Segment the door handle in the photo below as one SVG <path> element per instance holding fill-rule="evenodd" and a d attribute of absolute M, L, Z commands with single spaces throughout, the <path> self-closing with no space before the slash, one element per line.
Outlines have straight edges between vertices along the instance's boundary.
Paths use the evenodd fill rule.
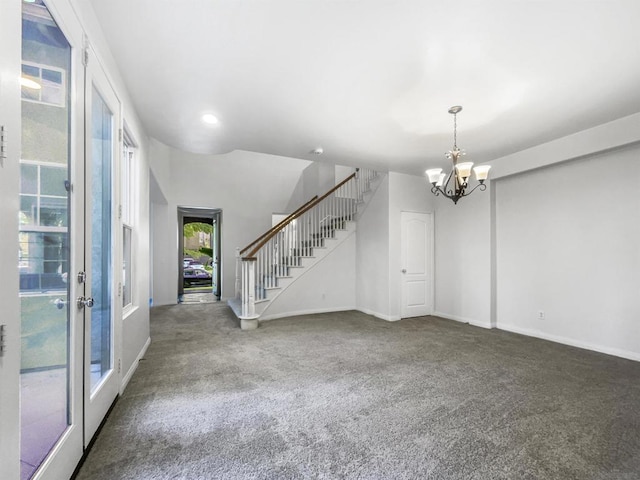
<path fill-rule="evenodd" d="M 402 269 L 401 272 L 404 274 L 406 274 L 407 270 L 406 269 Z"/>
<path fill-rule="evenodd" d="M 94 304 L 94 299 L 91 297 L 85 297 L 81 296 L 79 297 L 78 297 L 76 302 L 78 310 L 79 309 L 81 309 L 85 307 L 90 308 L 92 308 Z"/>

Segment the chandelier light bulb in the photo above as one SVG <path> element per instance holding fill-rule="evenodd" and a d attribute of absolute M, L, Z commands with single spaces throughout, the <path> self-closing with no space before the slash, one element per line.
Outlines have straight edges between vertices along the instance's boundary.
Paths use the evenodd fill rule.
<path fill-rule="evenodd" d="M 455 167 L 458 174 L 461 178 L 465 179 L 469 178 L 471 174 L 471 170 L 473 166 L 473 162 L 464 162 L 457 164 Z"/>
<path fill-rule="evenodd" d="M 479 182 L 483 182 L 488 178 L 488 174 L 491 167 L 490 165 L 480 165 L 473 168 L 474 173 L 476 178 Z"/>
<path fill-rule="evenodd" d="M 440 177 L 442 170 L 441 168 L 436 168 L 434 169 L 430 169 L 425 172 L 429 179 L 429 183 L 435 184 L 438 180 Z"/>

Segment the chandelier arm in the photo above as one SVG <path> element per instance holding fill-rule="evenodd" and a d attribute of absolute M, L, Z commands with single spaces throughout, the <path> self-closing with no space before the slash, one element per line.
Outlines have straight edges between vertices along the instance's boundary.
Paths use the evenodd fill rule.
<path fill-rule="evenodd" d="M 455 167 L 453 167 L 451 171 L 448 175 L 446 181 L 443 183 L 442 188 L 444 190 L 450 188 L 449 185 L 450 182 L 453 177 L 455 171 Z M 451 193 L 451 190 L 448 191 Z"/>
<path fill-rule="evenodd" d="M 461 196 L 467 196 L 474 192 L 475 190 L 479 188 L 481 192 L 482 191 L 485 191 L 487 187 L 488 186 L 484 183 L 478 183 L 474 188 L 467 192 L 463 192 Z"/>
<path fill-rule="evenodd" d="M 461 196 L 455 194 L 450 190 L 446 191 L 441 188 L 442 187 L 437 186 L 433 186 L 431 190 L 431 191 L 435 196 L 439 196 L 441 194 L 445 197 L 449 199 L 451 199 L 455 204 L 460 197 Z"/>

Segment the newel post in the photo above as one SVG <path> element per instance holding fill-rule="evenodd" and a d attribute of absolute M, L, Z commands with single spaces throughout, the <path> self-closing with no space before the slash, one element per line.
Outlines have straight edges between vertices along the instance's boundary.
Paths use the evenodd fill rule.
<path fill-rule="evenodd" d="M 236 259 L 235 282 L 235 298 L 241 301 L 241 285 L 242 279 L 241 281 L 242 273 L 242 257 L 240 253 L 240 248 L 236 247 Z"/>
<path fill-rule="evenodd" d="M 246 330 L 254 329 L 258 327 L 258 315 L 255 314 L 255 275 L 256 258 L 241 258 L 242 268 L 241 300 L 242 304 L 240 319 L 241 321 L 241 329 Z"/>

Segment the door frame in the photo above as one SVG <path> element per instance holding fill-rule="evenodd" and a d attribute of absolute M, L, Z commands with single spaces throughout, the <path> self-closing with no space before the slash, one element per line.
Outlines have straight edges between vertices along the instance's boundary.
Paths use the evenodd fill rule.
<path fill-rule="evenodd" d="M 430 311 L 424 315 L 433 315 L 435 308 L 435 247 L 434 212 L 415 211 L 409 210 L 402 210 L 400 213 L 400 259 L 401 269 L 405 269 L 404 260 L 405 262 L 403 247 L 403 214 L 411 214 L 428 215 L 429 219 L 427 223 L 429 231 L 428 234 L 429 236 L 430 246 L 426 249 L 427 261 L 430 267 L 430 271 L 428 277 L 430 284 L 428 294 L 431 300 L 430 305 Z M 400 270 L 399 277 L 401 283 L 400 290 L 400 305 L 399 314 L 400 318 L 411 318 L 403 316 L 405 297 L 404 281 L 403 277 L 404 273 Z"/>
<path fill-rule="evenodd" d="M 0 324 L 4 325 L 2 342 L 4 350 L 0 356 L 0 427 L 0 464 L 6 478 L 20 478 L 20 418 L 18 414 L 20 406 L 20 309 L 18 268 L 16 253 L 19 247 L 17 218 L 19 209 L 19 165 L 21 146 L 21 95 L 17 72 L 21 70 L 21 32 L 22 2 L 0 2 L 0 128 L 5 133 L 0 140 L 0 191 L 2 198 L 0 205 L 0 221 L 3 226 L 3 234 L 0 240 L 0 269 L 3 273 L 3 287 L 0 291 L 0 301 L 3 313 Z"/>
<path fill-rule="evenodd" d="M 183 276 L 183 260 L 184 238 L 183 232 L 184 226 L 184 221 L 186 217 L 199 217 L 213 220 L 217 223 L 215 244 L 216 242 L 216 252 L 213 253 L 218 257 L 216 272 L 217 273 L 216 284 L 216 291 L 213 292 L 219 302 L 221 298 L 222 290 L 222 271 L 223 267 L 222 260 L 222 247 L 221 243 L 222 237 L 222 209 L 216 208 L 197 207 L 177 206 L 178 226 L 178 256 L 177 260 L 178 266 L 178 298 L 181 298 L 184 293 Z M 215 262 L 215 256 L 213 261 Z"/>

